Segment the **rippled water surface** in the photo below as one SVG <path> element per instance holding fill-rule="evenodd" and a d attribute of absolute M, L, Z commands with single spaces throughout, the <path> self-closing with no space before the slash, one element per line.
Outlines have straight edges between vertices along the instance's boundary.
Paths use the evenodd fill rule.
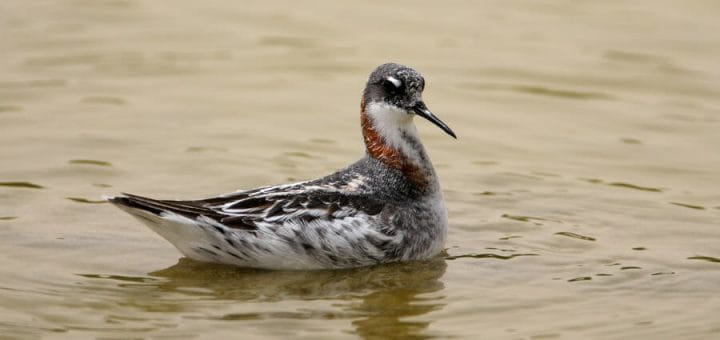
<path fill-rule="evenodd" d="M 213 1 L 65 0 L 61 1 L 4 1 L 0 6 L 0 320 L 1 338 L 268 338 L 272 337 L 333 338 L 377 337 L 547 339 L 608 338 L 707 339 L 720 337 L 720 24 L 717 1 L 549 2 L 358 2 L 318 1 L 297 3 Z M 444 188 L 451 221 L 447 255 L 434 261 L 340 271 L 272 272 L 202 264 L 183 259 L 173 247 L 122 212 L 102 202 L 101 195 L 124 191 L 164 198 L 198 198 L 239 189 L 317 177 L 357 160 L 364 152 L 359 130 L 359 98 L 367 75 L 378 63 L 397 61 L 417 68 L 427 77 L 426 102 L 460 137 L 455 141 L 425 121 L 417 121 Z"/>

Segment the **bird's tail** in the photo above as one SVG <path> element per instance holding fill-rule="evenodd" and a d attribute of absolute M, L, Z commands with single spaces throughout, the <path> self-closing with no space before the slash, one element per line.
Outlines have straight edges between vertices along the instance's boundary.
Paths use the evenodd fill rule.
<path fill-rule="evenodd" d="M 196 257 L 193 248 L 196 244 L 201 243 L 209 236 L 203 229 L 198 228 L 196 219 L 183 213 L 182 210 L 178 212 L 178 207 L 167 201 L 163 201 L 130 194 L 124 194 L 112 197 L 105 197 L 106 200 L 131 215 L 145 224 L 152 230 L 175 246 L 181 252 L 185 255 L 191 257 Z"/>

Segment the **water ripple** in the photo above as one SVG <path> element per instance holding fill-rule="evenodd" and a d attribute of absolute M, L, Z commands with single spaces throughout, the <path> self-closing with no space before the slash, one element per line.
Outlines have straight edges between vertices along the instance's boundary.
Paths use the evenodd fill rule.
<path fill-rule="evenodd" d="M 73 159 L 67 163 L 74 164 L 95 165 L 98 166 L 108 166 L 106 167 L 112 166 L 112 163 L 106 161 L 87 159 Z"/>
<path fill-rule="evenodd" d="M 14 187 L 19 188 L 42 189 L 46 188 L 45 187 L 31 182 L 23 181 L 16 181 L 12 182 L 0 182 L 0 186 Z"/>
<path fill-rule="evenodd" d="M 539 254 L 531 253 L 526 253 L 506 255 L 501 255 L 490 253 L 482 253 L 478 254 L 465 254 L 461 255 L 449 256 L 445 257 L 446 260 L 453 260 L 463 258 L 485 258 L 505 260 L 509 260 L 517 257 L 530 256 L 539 256 Z"/>
<path fill-rule="evenodd" d="M 697 205 L 690 204 L 677 202 L 670 202 L 670 204 L 671 204 L 682 207 L 698 210 L 705 210 L 705 207 Z"/>
<path fill-rule="evenodd" d="M 105 200 L 92 200 L 80 197 L 66 197 L 68 200 L 79 203 L 92 204 L 103 204 L 108 202 Z"/>
<path fill-rule="evenodd" d="M 558 232 L 554 234 L 557 235 L 569 237 L 582 240 L 591 241 L 596 241 L 596 238 L 588 236 L 581 235 L 576 233 L 568 232 Z"/>
<path fill-rule="evenodd" d="M 662 189 L 650 187 L 646 187 L 628 183 L 620 182 L 613 182 L 608 184 L 608 185 L 618 187 L 637 190 L 653 192 L 662 192 Z"/>
<path fill-rule="evenodd" d="M 469 83 L 460 84 L 464 88 L 472 88 L 482 90 L 494 90 L 518 92 L 535 95 L 555 97 L 557 98 L 577 100 L 607 100 L 615 98 L 607 93 L 589 91 L 583 91 L 564 89 L 553 88 L 545 86 L 521 84 L 515 84 Z"/>
<path fill-rule="evenodd" d="M 720 258 L 708 256 L 691 256 L 693 257 L 689 257 L 686 259 L 693 260 L 700 260 L 715 263 L 720 263 Z"/>

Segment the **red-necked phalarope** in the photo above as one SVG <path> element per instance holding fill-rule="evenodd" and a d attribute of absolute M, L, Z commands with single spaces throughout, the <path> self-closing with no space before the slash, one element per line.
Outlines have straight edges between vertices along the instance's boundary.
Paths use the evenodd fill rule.
<path fill-rule="evenodd" d="M 389 63 L 380 66 L 370 75 L 361 102 L 361 125 L 367 154 L 360 160 L 346 168 L 320 179 L 291 184 L 258 188 L 201 200 L 157 200 L 130 194 L 107 198 L 110 202 L 139 219 L 172 244 L 186 256 L 195 260 L 269 269 L 312 269 L 357 267 L 389 262 L 426 259 L 442 252 L 447 233 L 447 212 L 437 176 L 422 144 L 412 120 L 415 114 L 427 119 L 455 138 L 453 131 L 427 108 L 421 97 L 425 85 L 423 77 L 413 69 L 399 64 Z"/>

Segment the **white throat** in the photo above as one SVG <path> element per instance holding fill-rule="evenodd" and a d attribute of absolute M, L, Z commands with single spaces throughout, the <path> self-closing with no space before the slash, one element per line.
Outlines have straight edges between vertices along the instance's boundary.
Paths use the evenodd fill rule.
<path fill-rule="evenodd" d="M 365 111 L 372 121 L 373 126 L 375 130 L 383 139 L 388 146 L 399 151 L 407 156 L 412 160 L 418 163 L 422 161 L 424 151 L 420 143 L 416 126 L 413 123 L 414 114 L 410 114 L 405 110 L 389 104 L 373 102 L 366 106 Z"/>

